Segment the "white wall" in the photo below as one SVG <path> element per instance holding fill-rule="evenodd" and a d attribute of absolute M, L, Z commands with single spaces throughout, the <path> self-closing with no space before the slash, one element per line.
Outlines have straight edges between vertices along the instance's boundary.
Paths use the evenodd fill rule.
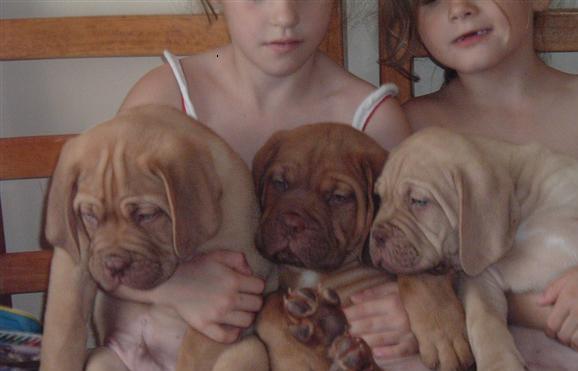
<path fill-rule="evenodd" d="M 0 137 L 79 132 L 98 122 L 108 119 L 115 113 L 128 90 L 145 72 L 160 64 L 160 58 L 122 58 L 80 59 L 47 61 L 0 62 Z M 0 0 L 0 18 L 119 14 L 174 13 L 196 11 L 201 9 L 190 0 L 134 0 L 128 1 L 92 0 Z M 46 182 L 41 180 L 0 182 L 0 194 L 2 202 L 7 246 L 16 251 L 27 250 L 36 246 L 40 232 L 40 213 Z M 378 83 L 377 22 L 377 0 L 348 0 L 348 64 L 351 71 L 374 84 Z M 431 64 L 419 64 L 418 73 L 423 77 L 418 87 L 419 92 L 426 92 L 438 86 Z M 15 301 L 15 306 L 40 316 L 41 307 L 39 295 L 19 295 Z M 565 55 L 552 57 L 554 61 L 568 71 L 578 73 L 578 57 Z M 578 0 L 565 0 L 568 5 L 578 5 Z"/>

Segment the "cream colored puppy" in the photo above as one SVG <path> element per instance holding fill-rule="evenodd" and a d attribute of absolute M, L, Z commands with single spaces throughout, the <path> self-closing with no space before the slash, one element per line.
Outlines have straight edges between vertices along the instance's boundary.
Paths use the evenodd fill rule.
<path fill-rule="evenodd" d="M 373 225 L 369 254 L 376 266 L 397 273 L 412 273 L 438 268 L 456 269 L 465 272 L 462 287 L 468 333 L 477 364 L 478 370 L 524 370 L 524 364 L 506 324 L 507 308 L 505 291 L 519 293 L 544 289 L 548 283 L 568 269 L 578 265 L 578 160 L 554 153 L 539 145 L 515 145 L 479 137 L 462 135 L 440 128 L 431 128 L 422 131 L 409 138 L 392 153 L 375 187 L 383 202 Z"/>

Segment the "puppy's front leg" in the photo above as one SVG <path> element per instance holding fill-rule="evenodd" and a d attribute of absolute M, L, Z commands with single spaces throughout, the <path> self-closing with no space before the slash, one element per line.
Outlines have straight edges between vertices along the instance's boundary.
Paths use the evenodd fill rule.
<path fill-rule="evenodd" d="M 82 370 L 86 361 L 87 351 L 88 326 L 93 310 L 97 287 L 88 270 L 85 262 L 75 263 L 67 252 L 60 248 L 55 248 L 51 264 L 50 276 L 46 311 L 44 321 L 44 331 L 41 355 L 41 364 L 40 369 L 44 371 L 75 371 Z"/>
<path fill-rule="evenodd" d="M 476 362 L 478 371 L 497 371 L 506 370 L 511 371 L 526 370 L 525 363 L 516 346 L 507 326 L 507 301 L 503 289 L 499 284 L 497 278 L 490 268 L 475 277 L 465 277 L 462 281 L 461 292 L 463 296 L 468 334 Z"/>
<path fill-rule="evenodd" d="M 400 275 L 398 279 L 401 298 L 405 309 L 408 314 L 412 331 L 418 340 L 421 359 L 428 368 L 446 371 L 466 369 L 474 362 L 467 338 L 464 312 L 463 307 L 456 294 L 453 287 L 453 279 L 451 274 L 441 275 L 433 275 L 425 273 L 413 275 Z"/>

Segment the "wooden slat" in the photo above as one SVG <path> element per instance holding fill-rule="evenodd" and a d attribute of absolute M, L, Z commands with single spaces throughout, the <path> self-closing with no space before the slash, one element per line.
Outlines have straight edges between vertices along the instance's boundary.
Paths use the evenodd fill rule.
<path fill-rule="evenodd" d="M 133 16 L 60 17 L 25 19 L 8 19 L 0 20 L 0 60 L 18 60 L 64 58 L 137 56 L 160 56 L 165 48 L 178 55 L 186 55 L 205 51 L 209 49 L 224 45 L 229 41 L 223 16 L 209 25 L 206 15 L 138 15 Z M 338 0 L 327 36 L 321 46 L 322 50 L 343 66 L 344 55 L 341 12 L 341 5 Z"/>
<path fill-rule="evenodd" d="M 578 51 L 578 9 L 561 9 L 557 10 L 552 10 L 539 14 L 536 20 L 535 43 L 537 50 L 543 52 L 574 52 Z"/>
<path fill-rule="evenodd" d="M 48 285 L 48 281 L 50 262 L 52 255 L 52 251 L 46 250 L 42 251 L 15 253 L 0 255 L 0 294 L 10 294 L 46 291 Z"/>
<path fill-rule="evenodd" d="M 49 177 L 54 169 L 60 150 L 64 143 L 75 135 L 55 135 L 53 136 L 41 136 L 6 138 L 0 138 L 0 180 L 20 179 Z"/>
<path fill-rule="evenodd" d="M 161 55 L 165 48 L 176 54 L 190 54 L 228 43 L 228 38 L 223 19 L 210 24 L 205 15 L 159 15 L 141 16 L 134 16 L 58 17 L 53 18 L 13 19 L 2 20 L 0 24 L 0 59 L 8 60 L 86 57 L 107 57 Z"/>

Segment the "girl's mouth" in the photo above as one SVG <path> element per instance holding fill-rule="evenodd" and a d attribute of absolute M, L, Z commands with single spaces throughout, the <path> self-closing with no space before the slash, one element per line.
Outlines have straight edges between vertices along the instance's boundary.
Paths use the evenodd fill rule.
<path fill-rule="evenodd" d="M 481 40 L 482 39 L 491 32 L 491 28 L 485 28 L 483 29 L 478 30 L 470 32 L 469 32 L 457 38 L 453 41 L 453 44 L 457 44 L 461 46 L 468 46 L 473 44 Z"/>
<path fill-rule="evenodd" d="M 302 42 L 301 40 L 293 39 L 289 39 L 285 40 L 277 40 L 267 43 L 267 45 L 275 51 L 279 53 L 283 53 L 291 51 L 297 48 Z"/>

